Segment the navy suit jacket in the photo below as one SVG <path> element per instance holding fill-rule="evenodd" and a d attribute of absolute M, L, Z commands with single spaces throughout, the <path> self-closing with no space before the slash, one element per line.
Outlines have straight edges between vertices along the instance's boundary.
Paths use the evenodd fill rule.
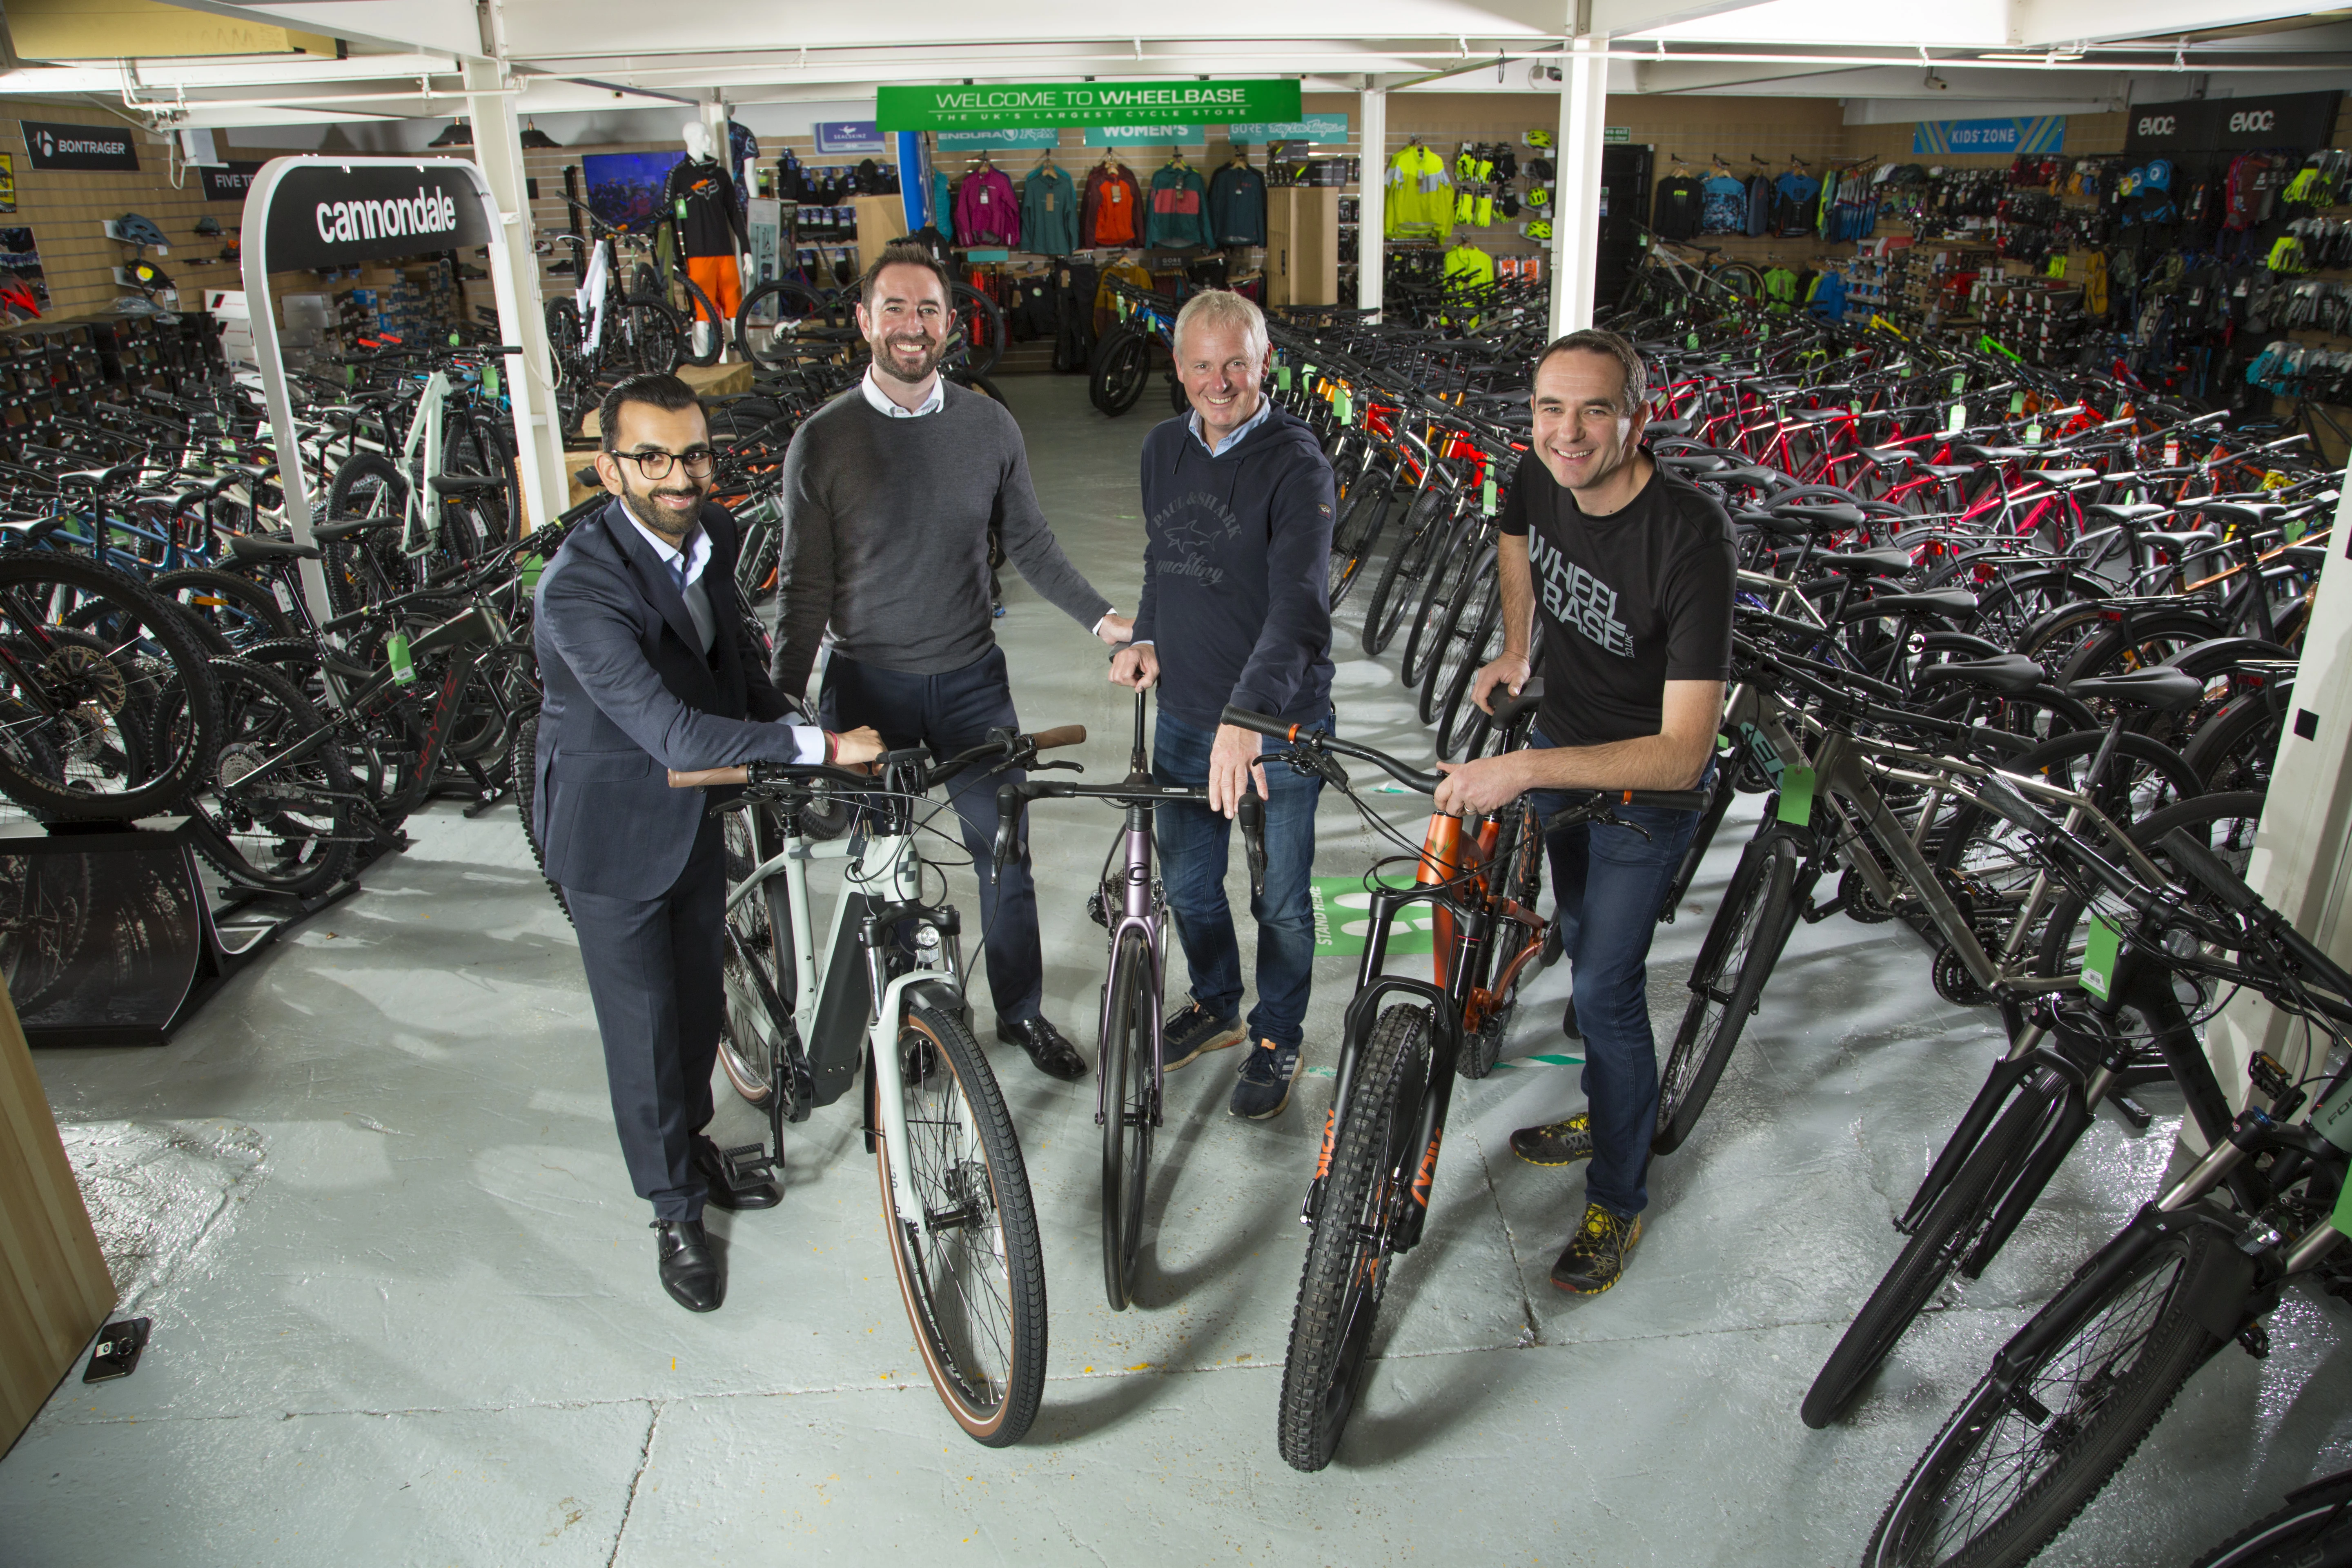
<path fill-rule="evenodd" d="M 744 626 L 733 582 L 739 538 L 730 514 L 706 505 L 699 520 L 713 547 L 702 577 L 715 627 L 712 649 L 705 656 L 692 619 L 668 569 L 615 499 L 574 529 L 541 575 L 536 596 L 535 643 L 543 691 L 535 761 L 535 822 L 548 878 L 564 888 L 622 898 L 652 899 L 667 894 L 684 869 L 710 798 L 703 791 L 669 788 L 665 771 L 797 760 L 790 726 L 772 721 L 798 715 L 768 677 L 766 658 Z"/>

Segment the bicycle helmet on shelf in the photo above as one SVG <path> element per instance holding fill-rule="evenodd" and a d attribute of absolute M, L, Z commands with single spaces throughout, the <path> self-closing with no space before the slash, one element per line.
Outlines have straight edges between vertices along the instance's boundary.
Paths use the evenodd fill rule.
<path fill-rule="evenodd" d="M 207 215 L 197 219 L 193 231 L 199 237 L 218 237 L 224 232 L 218 219 Z"/>
<path fill-rule="evenodd" d="M 1524 141 L 1529 148 L 1549 149 L 1553 145 L 1552 134 L 1549 131 L 1541 129 L 1531 129 L 1525 132 Z"/>
<path fill-rule="evenodd" d="M 166 248 L 169 243 L 161 229 L 152 220 L 134 212 L 127 212 L 114 223 L 115 237 L 119 241 L 142 248 Z"/>
<path fill-rule="evenodd" d="M 1551 193 L 1549 187 L 1538 185 L 1528 191 L 1523 199 L 1527 205 L 1538 208 L 1548 206 L 1551 200 Z"/>
<path fill-rule="evenodd" d="M 2139 173 L 2143 188 L 2168 192 L 2173 174 L 2172 166 L 2167 159 L 2158 158 L 2149 161 Z"/>
<path fill-rule="evenodd" d="M 1537 219 L 1522 225 L 1521 230 L 1525 237 L 1535 240 L 1549 241 L 1552 237 L 1552 226 L 1548 219 Z"/>

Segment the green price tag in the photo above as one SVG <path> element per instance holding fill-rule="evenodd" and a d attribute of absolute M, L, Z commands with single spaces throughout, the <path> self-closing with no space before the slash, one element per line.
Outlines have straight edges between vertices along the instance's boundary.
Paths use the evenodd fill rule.
<path fill-rule="evenodd" d="M 413 684 L 415 679 L 415 673 L 411 656 L 410 642 L 405 633 L 395 631 L 387 641 L 386 653 L 393 680 L 395 684 L 404 686 Z"/>
<path fill-rule="evenodd" d="M 1292 381 L 1292 373 L 1286 363 L 1276 366 L 1276 375 L 1277 389 L 1286 392 L 1291 390 Z"/>
<path fill-rule="evenodd" d="M 521 557 L 519 579 L 527 589 L 535 589 L 547 563 L 544 556 L 535 552 Z"/>
<path fill-rule="evenodd" d="M 2083 990 L 2102 1000 L 2108 999 L 2120 945 L 2120 932 L 2102 917 L 2094 917 L 2087 937 L 2080 977 Z"/>
<path fill-rule="evenodd" d="M 1301 376 L 1307 382 L 1311 383 L 1316 375 L 1315 368 L 1310 363 L 1302 367 Z"/>
<path fill-rule="evenodd" d="M 1334 407 L 1336 417 L 1343 423 L 1349 421 L 1352 416 L 1352 401 L 1350 394 L 1344 387 L 1334 395 Z"/>
<path fill-rule="evenodd" d="M 2285 540 L 2290 543 L 2299 541 L 2305 531 L 2305 525 L 2302 519 L 2288 519 L 2283 524 L 2283 531 Z"/>
<path fill-rule="evenodd" d="M 2352 1180 L 2344 1184 L 2335 1208 L 2330 1216 L 2330 1224 L 2342 1234 L 2352 1237 Z"/>
<path fill-rule="evenodd" d="M 1964 403 L 1955 403 L 1949 407 L 1947 427 L 1948 433 L 1958 433 L 1965 427 L 1967 421 L 1967 410 Z"/>
<path fill-rule="evenodd" d="M 2011 397 L 2010 413 L 2013 416 L 2022 413 L 2027 394 L 2021 389 L 2012 391 Z"/>
<path fill-rule="evenodd" d="M 1686 347 L 1692 350 L 1697 349 L 1699 345 L 1698 334 L 1695 331 L 1690 331 L 1686 337 Z"/>
<path fill-rule="evenodd" d="M 682 195 L 675 202 L 675 215 L 677 221 L 682 224 L 688 220 L 688 203 Z"/>
<path fill-rule="evenodd" d="M 1484 481 L 1482 489 L 1482 507 L 1484 515 L 1494 516 L 1497 509 L 1497 484 L 1496 480 L 1489 479 Z"/>
<path fill-rule="evenodd" d="M 486 396 L 496 397 L 500 395 L 501 380 L 497 365 L 486 363 L 482 369 L 481 384 Z"/>
<path fill-rule="evenodd" d="M 1801 826 L 1810 824 L 1815 790 L 1815 772 L 1808 765 L 1789 765 L 1782 769 L 1780 777 L 1780 789 L 1777 815 L 1781 822 Z"/>
<path fill-rule="evenodd" d="M 2028 424 L 2024 438 L 2027 445 L 2032 446 L 2041 444 L 2044 433 L 2042 426 L 2037 419 Z"/>
<path fill-rule="evenodd" d="M 1965 372 L 1960 372 L 1954 374 L 1952 378 L 1951 388 L 1953 395 L 1957 396 L 1962 394 L 1965 389 Z"/>

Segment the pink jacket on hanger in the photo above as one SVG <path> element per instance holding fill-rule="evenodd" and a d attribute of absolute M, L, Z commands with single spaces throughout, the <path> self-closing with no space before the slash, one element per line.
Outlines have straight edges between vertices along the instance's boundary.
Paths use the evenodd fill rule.
<path fill-rule="evenodd" d="M 1019 202 L 1009 176 L 992 167 L 985 167 L 966 174 L 956 195 L 953 217 L 957 237 L 965 247 L 993 246 L 1017 249 L 1021 238 Z"/>

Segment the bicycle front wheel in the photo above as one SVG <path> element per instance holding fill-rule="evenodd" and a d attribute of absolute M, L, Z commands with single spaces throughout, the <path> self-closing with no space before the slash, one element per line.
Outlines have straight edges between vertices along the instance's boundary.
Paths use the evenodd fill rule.
<path fill-rule="evenodd" d="M 1129 930 L 1121 940 L 1113 967 L 1106 1034 L 1099 1058 L 1104 1096 L 1101 1215 L 1106 1296 L 1113 1310 L 1123 1310 L 1129 1304 L 1140 1238 L 1157 1109 L 1151 1058 L 1155 1003 L 1149 982 L 1152 972 L 1149 948 L 1140 932 Z"/>
<path fill-rule="evenodd" d="M 1347 1106 L 1333 1108 L 1338 1120 L 1321 1204 L 1305 1264 L 1286 1360 L 1276 1435 L 1282 1458 L 1296 1469 L 1311 1473 L 1327 1467 L 1333 1456 L 1362 1382 L 1378 1311 L 1387 1283 L 1392 1237 L 1407 1198 L 1415 1153 L 1408 1148 L 1432 1072 L 1431 1016 L 1424 1008 L 1399 1005 L 1381 1013 L 1362 1054 L 1360 1077 Z"/>
<path fill-rule="evenodd" d="M 1693 994 L 1674 1046 L 1660 1074 L 1658 1108 L 1653 1153 L 1670 1153 L 1686 1139 L 1707 1103 L 1748 1016 L 1756 1009 L 1761 990 L 1794 917 L 1790 906 L 1798 867 L 1795 847 L 1783 834 L 1769 833 L 1752 843 L 1704 942 L 1689 984 Z"/>
<path fill-rule="evenodd" d="M 1864 1304 L 1814 1381 L 1800 1409 L 1804 1425 L 1818 1430 L 1845 1413 L 1864 1385 L 1962 1259 L 1988 1223 L 2035 1141 L 2034 1132 L 2051 1109 L 2056 1085 L 2034 1085 L 2040 1090 L 2015 1100 L 1969 1155 Z"/>
<path fill-rule="evenodd" d="M 2164 1237 L 2078 1313 L 2078 1321 L 2011 1388 L 1985 1378 L 1936 1438 L 1886 1510 L 1863 1559 L 1864 1568 L 1927 1568 L 1932 1565 L 2001 1568 L 2026 1563 L 2063 1529 L 2142 1442 L 2190 1374 L 2220 1345 L 2190 1310 L 2201 1276 L 2229 1244 L 2213 1229 L 2198 1226 Z"/>
<path fill-rule="evenodd" d="M 2287 1506 L 2259 1521 L 2197 1561 L 2192 1568 L 2346 1568 L 2352 1563 L 2352 1472 L 2340 1472 L 2291 1492 Z"/>
<path fill-rule="evenodd" d="M 932 1384 L 951 1415 L 969 1436 L 987 1447 L 1008 1447 L 1026 1434 L 1042 1401 L 1047 1340 L 1045 1282 L 1036 1215 L 1013 1127 L 994 1077 L 958 1015 L 917 1005 L 908 1009 L 897 1041 L 908 1146 L 898 1150 L 877 1139 L 882 1201 L 901 1294 Z M 901 1163 L 923 1214 L 919 1221 L 902 1219 L 893 1200 L 893 1163 Z"/>

